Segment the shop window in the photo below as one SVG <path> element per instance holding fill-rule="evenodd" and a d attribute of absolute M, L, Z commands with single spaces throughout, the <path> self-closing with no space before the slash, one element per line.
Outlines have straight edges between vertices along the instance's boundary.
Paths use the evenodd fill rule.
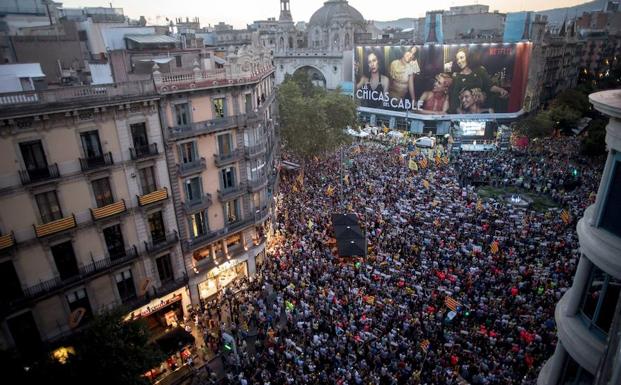
<path fill-rule="evenodd" d="M 95 180 L 94 179 L 91 183 L 96 202 L 97 207 L 102 207 L 113 203 L 114 202 L 110 185 L 108 177 Z"/>
<path fill-rule="evenodd" d="M 41 217 L 42 222 L 46 223 L 63 218 L 62 217 L 62 212 L 58 201 L 57 196 L 55 191 L 47 191 L 49 192 L 42 193 L 35 195 L 35 199 L 37 203 Z"/>
<path fill-rule="evenodd" d="M 126 252 L 125 250 L 124 241 L 120 225 L 119 224 L 102 229 L 108 254 L 111 260 L 114 260 L 125 257 Z"/>
<path fill-rule="evenodd" d="M 67 241 L 53 246 L 51 248 L 52 255 L 61 280 L 65 280 L 77 276 L 79 272 L 76 259 L 71 241 Z"/>
<path fill-rule="evenodd" d="M 73 312 L 82 307 L 85 311 L 84 315 L 81 318 L 80 323 L 92 317 L 92 313 L 88 296 L 84 288 L 81 288 L 74 291 L 67 293 L 66 296 L 70 311 Z"/>
<path fill-rule="evenodd" d="M 160 281 L 163 284 L 172 281 L 174 278 L 171 262 L 169 253 L 165 255 L 160 257 L 156 259 L 156 264 Z"/>
<path fill-rule="evenodd" d="M 594 266 L 592 270 L 583 301 L 581 311 L 584 319 L 588 324 L 589 328 L 594 331 L 603 338 L 608 334 L 613 319 L 616 306 L 621 290 L 621 280 L 615 278 L 607 274 L 600 269 Z"/>
<path fill-rule="evenodd" d="M 617 214 L 621 212 L 621 157 L 617 156 L 617 160 L 614 164 L 613 170 L 606 197 L 602 211 L 602 215 L 600 223 L 600 227 L 621 238 L 621 216 Z"/>
<path fill-rule="evenodd" d="M 136 297 L 136 292 L 132 274 L 130 269 L 115 274 L 115 279 L 120 297 L 123 303 L 127 301 Z"/>

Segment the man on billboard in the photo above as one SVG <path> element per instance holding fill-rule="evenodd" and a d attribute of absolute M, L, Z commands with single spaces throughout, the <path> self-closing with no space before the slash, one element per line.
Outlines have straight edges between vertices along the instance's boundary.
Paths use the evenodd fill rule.
<path fill-rule="evenodd" d="M 362 75 L 356 86 L 357 93 L 357 97 L 362 100 L 362 105 L 366 107 L 377 108 L 383 108 L 384 102 L 388 99 L 389 87 L 389 78 L 383 74 L 383 68 L 384 56 L 377 50 L 369 50 L 366 56 L 366 62 L 363 60 L 363 66 Z"/>

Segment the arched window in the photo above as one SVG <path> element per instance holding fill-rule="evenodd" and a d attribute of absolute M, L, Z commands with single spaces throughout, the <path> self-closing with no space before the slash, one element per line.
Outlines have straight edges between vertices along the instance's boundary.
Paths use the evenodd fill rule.
<path fill-rule="evenodd" d="M 345 49 L 351 49 L 351 46 L 350 37 L 349 33 L 346 33 L 345 36 Z"/>
<path fill-rule="evenodd" d="M 284 36 L 283 38 L 281 35 L 280 40 L 280 48 L 284 48 L 285 46 Z"/>

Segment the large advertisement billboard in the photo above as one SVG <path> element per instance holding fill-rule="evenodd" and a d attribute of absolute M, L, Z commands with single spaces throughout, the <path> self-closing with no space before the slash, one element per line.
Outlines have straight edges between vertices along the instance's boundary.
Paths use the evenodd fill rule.
<path fill-rule="evenodd" d="M 364 109 L 380 109 L 403 113 L 407 112 L 409 116 L 419 115 L 423 118 L 457 118 L 452 115 L 462 115 L 472 118 L 479 115 L 486 118 L 517 116 L 521 111 L 526 89 L 531 48 L 531 43 L 517 43 L 513 44 L 427 45 L 399 46 L 357 46 L 354 55 L 355 98 Z"/>

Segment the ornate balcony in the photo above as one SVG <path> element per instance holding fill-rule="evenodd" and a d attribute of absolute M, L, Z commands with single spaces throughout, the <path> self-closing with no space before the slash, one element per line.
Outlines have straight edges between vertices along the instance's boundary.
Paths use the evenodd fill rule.
<path fill-rule="evenodd" d="M 15 246 L 15 239 L 12 231 L 11 233 L 4 235 L 0 236 L 0 253 L 9 250 Z"/>
<path fill-rule="evenodd" d="M 154 254 L 167 249 L 173 246 L 178 242 L 178 235 L 176 230 L 172 232 L 164 235 L 160 238 L 156 238 L 149 242 L 144 241 L 146 251 L 150 254 Z"/>
<path fill-rule="evenodd" d="M 266 141 L 261 141 L 257 143 L 252 145 L 246 145 L 244 149 L 246 158 L 249 159 L 259 156 L 265 153 L 266 153 L 267 149 L 266 145 Z"/>
<path fill-rule="evenodd" d="M 57 164 L 55 163 L 44 168 L 36 169 L 24 170 L 20 170 L 19 173 L 21 181 L 24 186 L 40 182 L 54 180 L 60 177 Z"/>
<path fill-rule="evenodd" d="M 229 164 L 239 161 L 242 157 L 242 153 L 240 149 L 236 149 L 226 154 L 214 154 L 215 162 L 216 166 L 218 167 L 222 167 Z"/>
<path fill-rule="evenodd" d="M 212 201 L 211 194 L 207 193 L 202 196 L 198 199 L 193 201 L 187 201 L 183 203 L 184 211 L 188 214 L 204 209 L 212 205 Z"/>
<path fill-rule="evenodd" d="M 37 238 L 41 238 L 61 232 L 69 230 L 75 228 L 77 225 L 74 214 L 70 216 L 40 225 L 33 225 Z"/>
<path fill-rule="evenodd" d="M 147 159 L 151 157 L 159 155 L 157 143 L 152 143 L 145 146 L 141 146 L 129 149 L 130 151 L 130 156 L 132 160 L 136 160 Z"/>
<path fill-rule="evenodd" d="M 186 177 L 195 173 L 203 171 L 206 167 L 206 161 L 204 157 L 199 159 L 192 162 L 177 164 L 177 173 L 179 177 Z"/>
<path fill-rule="evenodd" d="M 93 220 L 99 220 L 111 217 L 126 212 L 127 208 L 124 199 L 111 204 L 98 208 L 90 209 Z"/>
<path fill-rule="evenodd" d="M 168 192 L 166 187 L 163 188 L 141 196 L 137 196 L 137 200 L 140 207 L 148 205 L 168 199 Z"/>
<path fill-rule="evenodd" d="M 101 156 L 86 158 L 80 158 L 80 165 L 83 172 L 92 171 L 101 168 L 113 165 L 113 160 L 111 152 L 107 152 Z"/>
<path fill-rule="evenodd" d="M 270 214 L 269 207 L 265 207 L 261 209 L 257 209 L 254 214 L 254 219 L 256 224 L 260 224 L 262 223 L 268 218 Z"/>
<path fill-rule="evenodd" d="M 169 127 L 169 135 L 171 139 L 182 139 L 192 137 L 200 134 L 201 135 L 213 133 L 219 131 L 233 128 L 239 126 L 239 118 L 236 116 L 230 116 L 228 117 L 220 118 L 197 122 L 182 126 Z"/>
<path fill-rule="evenodd" d="M 244 192 L 241 185 L 238 185 L 231 188 L 226 189 L 222 190 L 223 191 L 218 190 L 218 197 L 221 202 L 228 201 L 237 197 L 243 195 Z"/>
<path fill-rule="evenodd" d="M 247 183 L 248 192 L 252 193 L 258 191 L 259 191 L 264 188 L 268 185 L 268 179 L 266 175 L 261 175 L 256 179 L 252 180 L 248 180 Z"/>

